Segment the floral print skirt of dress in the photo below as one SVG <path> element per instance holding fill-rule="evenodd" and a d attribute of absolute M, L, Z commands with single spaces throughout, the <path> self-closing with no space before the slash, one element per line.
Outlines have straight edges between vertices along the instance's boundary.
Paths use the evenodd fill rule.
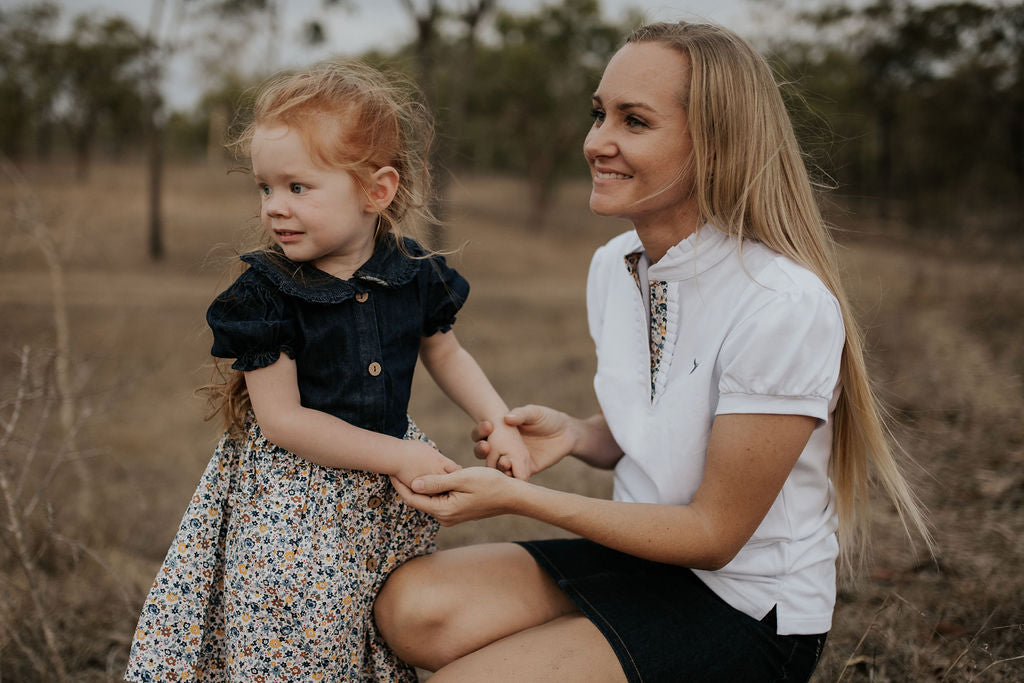
<path fill-rule="evenodd" d="M 125 676 L 128 681 L 198 681 L 271 683 L 281 681 L 417 681 L 415 670 L 391 653 L 375 628 L 372 611 L 374 599 L 388 574 L 405 560 L 434 551 L 438 522 L 403 503 L 386 475 L 318 466 L 266 441 L 250 413 L 241 437 L 223 436 L 201 479 L 171 547 L 149 593 L 137 627 Z M 410 419 L 406 438 L 428 441 Z"/>

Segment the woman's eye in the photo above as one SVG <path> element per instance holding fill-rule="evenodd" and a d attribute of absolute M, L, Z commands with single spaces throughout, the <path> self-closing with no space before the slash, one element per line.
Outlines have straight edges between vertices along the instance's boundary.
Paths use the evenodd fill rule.
<path fill-rule="evenodd" d="M 598 108 L 591 108 L 590 116 L 594 119 L 596 123 L 600 123 L 604 121 L 605 117 L 605 112 Z"/>
<path fill-rule="evenodd" d="M 631 115 L 626 117 L 625 121 L 627 126 L 632 128 L 639 127 L 647 127 L 647 124 L 643 120 Z"/>
<path fill-rule="evenodd" d="M 301 194 L 306 189 L 305 186 L 299 183 L 291 183 L 289 187 L 291 192 L 294 194 Z"/>

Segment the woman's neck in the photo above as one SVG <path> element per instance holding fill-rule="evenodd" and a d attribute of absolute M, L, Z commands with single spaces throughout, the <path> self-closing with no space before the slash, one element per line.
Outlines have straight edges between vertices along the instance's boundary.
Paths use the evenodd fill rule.
<path fill-rule="evenodd" d="M 666 221 L 651 223 L 634 222 L 634 227 L 643 245 L 648 258 L 651 264 L 657 263 L 665 254 L 668 250 L 696 232 L 698 225 L 698 219 L 696 211 L 671 221 Z"/>

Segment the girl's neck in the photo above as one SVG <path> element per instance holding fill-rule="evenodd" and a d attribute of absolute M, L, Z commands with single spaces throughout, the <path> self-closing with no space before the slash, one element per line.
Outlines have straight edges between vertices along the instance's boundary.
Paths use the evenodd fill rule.
<path fill-rule="evenodd" d="M 340 280 L 349 280 L 360 267 L 367 262 L 374 253 L 375 241 L 371 239 L 365 247 L 354 252 L 342 254 L 335 254 L 315 260 L 310 264 L 318 269 Z"/>

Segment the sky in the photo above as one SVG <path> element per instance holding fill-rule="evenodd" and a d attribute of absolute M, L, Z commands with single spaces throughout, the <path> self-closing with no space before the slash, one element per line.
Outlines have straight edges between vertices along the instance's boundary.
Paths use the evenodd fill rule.
<path fill-rule="evenodd" d="M 273 55 L 273 69 L 288 68 L 310 63 L 331 55 L 357 55 L 373 48 L 385 51 L 413 39 L 413 24 L 402 8 L 399 0 L 353 0 L 354 10 L 322 11 L 322 0 L 279 0 L 282 25 L 278 34 L 286 39 Z M 628 7 L 637 8 L 644 12 L 648 20 L 673 20 L 708 21 L 726 26 L 742 34 L 771 27 L 773 13 L 770 8 L 779 2 L 770 0 L 599 0 L 605 17 L 612 20 L 623 19 Z M 153 7 L 165 7 L 161 31 L 174 31 L 173 10 L 178 0 L 60 0 L 62 18 L 66 27 L 74 17 L 83 14 L 118 14 L 128 18 L 143 31 L 149 26 Z M 165 96 L 171 109 L 189 109 L 195 104 L 207 82 L 196 59 L 188 54 L 178 54 L 169 65 L 165 82 Z M 325 46 L 315 49 L 301 46 L 301 27 L 313 17 L 317 17 L 326 25 L 328 38 Z M 545 0 L 498 0 L 505 10 L 529 12 L 540 6 Z M 10 8 L 26 4 L 30 0 L 0 0 L 0 8 Z"/>

